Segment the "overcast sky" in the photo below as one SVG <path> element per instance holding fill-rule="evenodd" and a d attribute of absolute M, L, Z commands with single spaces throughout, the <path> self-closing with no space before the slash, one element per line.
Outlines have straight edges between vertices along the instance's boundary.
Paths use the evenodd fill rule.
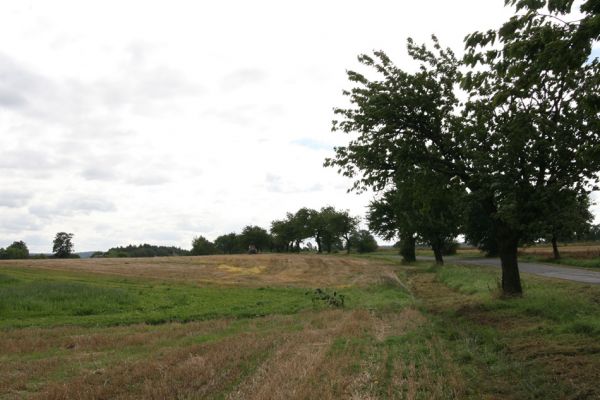
<path fill-rule="evenodd" d="M 53 235 L 59 231 L 74 232 L 76 251 L 103 250 L 113 246 L 147 242 L 188 248 L 195 234 L 211 239 L 253 223 L 268 228 L 269 222 L 303 206 L 318 208 L 329 204 L 362 216 L 371 196 L 345 193 L 352 182 L 321 166 L 325 157 L 333 155 L 333 145 L 346 143 L 347 137 L 330 132 L 333 107 L 346 104 L 341 90 L 349 87 L 344 71 L 356 67 L 357 54 L 383 48 L 400 65 L 406 64 L 405 41 L 408 36 L 423 42 L 433 33 L 460 53 L 464 36 L 471 31 L 496 27 L 510 15 L 502 0 L 340 1 L 96 1 L 17 1 L 3 1 L 0 6 L 0 248 L 16 240 L 26 240 L 32 252 L 50 252 Z"/>

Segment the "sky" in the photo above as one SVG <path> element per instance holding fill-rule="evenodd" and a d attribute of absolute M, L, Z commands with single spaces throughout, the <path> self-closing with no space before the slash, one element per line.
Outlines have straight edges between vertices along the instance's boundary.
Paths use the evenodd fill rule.
<path fill-rule="evenodd" d="M 346 193 L 353 182 L 322 166 L 324 159 L 333 155 L 333 146 L 347 143 L 345 135 L 331 132 L 332 108 L 347 104 L 341 90 L 350 87 L 344 71 L 358 67 L 356 55 L 382 49 L 400 66 L 410 63 L 404 49 L 407 36 L 424 43 L 433 34 L 461 55 L 463 37 L 472 31 L 496 28 L 512 14 L 502 0 L 342 1 L 139 1 L 104 1 L 100 2 L 4 0 L 0 5 L 0 248 L 23 239 L 32 252 L 50 252 L 55 232 L 73 232 L 76 251 L 105 250 L 113 246 L 146 243 L 190 247 L 194 236 L 202 235 L 209 239 L 256 224 L 268 228 L 271 221 L 305 206 L 315 208 L 331 205 L 363 217 L 373 193 Z"/>

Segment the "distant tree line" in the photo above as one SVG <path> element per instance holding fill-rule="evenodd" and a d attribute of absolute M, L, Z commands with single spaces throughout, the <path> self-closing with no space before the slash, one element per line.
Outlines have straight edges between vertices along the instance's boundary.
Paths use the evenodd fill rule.
<path fill-rule="evenodd" d="M 151 257 L 174 256 L 185 256 L 190 255 L 190 251 L 178 247 L 168 246 L 160 246 L 147 244 L 135 245 L 114 247 L 105 252 L 96 252 L 92 254 L 91 258 L 100 258 L 104 257 L 111 258 L 138 257 Z"/>
<path fill-rule="evenodd" d="M 325 251 L 329 253 L 344 250 L 349 253 L 351 249 L 358 252 L 371 252 L 377 250 L 377 243 L 374 237 L 367 231 L 358 229 L 360 218 L 351 215 L 345 210 L 337 210 L 330 206 L 316 210 L 308 208 L 302 208 L 293 213 L 289 211 L 283 219 L 272 221 L 269 231 L 259 226 L 246 226 L 240 234 L 234 232 L 217 237 L 214 242 L 200 236 L 193 239 L 191 254 L 196 255 L 221 254 L 239 254 L 248 252 L 249 248 L 255 249 L 259 252 L 267 251 L 272 252 L 299 252 L 303 250 L 312 250 L 321 253 Z M 315 246 L 308 240 L 314 240 Z"/>

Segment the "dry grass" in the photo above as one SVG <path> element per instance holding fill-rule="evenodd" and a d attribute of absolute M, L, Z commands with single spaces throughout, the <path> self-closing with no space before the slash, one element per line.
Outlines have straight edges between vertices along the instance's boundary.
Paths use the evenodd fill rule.
<path fill-rule="evenodd" d="M 409 308 L 399 313 L 379 315 L 363 310 L 348 311 L 338 310 L 305 313 L 295 316 L 272 316 L 246 321 L 244 326 L 233 326 L 240 323 L 224 320 L 184 324 L 168 324 L 158 327 L 141 325 L 95 329 L 87 333 L 84 328 L 25 329 L 6 335 L 3 341 L 0 376 L 0 398 L 86 399 L 141 398 L 153 399 L 176 398 L 204 399 L 224 396 L 229 399 L 337 399 L 342 398 L 365 399 L 386 397 L 391 398 L 413 399 L 428 393 L 427 398 L 445 398 L 447 393 L 458 393 L 464 384 L 457 367 L 434 340 L 427 341 L 431 348 L 428 354 L 413 354 L 409 348 L 399 352 L 387 344 L 389 340 L 408 334 L 428 321 L 417 310 Z M 207 335 L 213 339 L 200 343 L 196 342 Z M 418 357 L 426 357 L 431 360 L 423 364 Z M 46 337 L 39 341 L 33 337 Z"/>
<path fill-rule="evenodd" d="M 46 260 L 20 260 L 0 262 L 0 266 L 7 266 L 64 271 L 73 271 L 116 276 L 149 278 L 174 281 L 195 282 L 199 284 L 211 284 L 254 287 L 261 286 L 327 287 L 362 286 L 379 283 L 381 276 L 393 274 L 393 267 L 383 262 L 374 262 L 368 260 L 331 256 L 277 254 L 251 255 L 180 257 L 90 259 Z"/>

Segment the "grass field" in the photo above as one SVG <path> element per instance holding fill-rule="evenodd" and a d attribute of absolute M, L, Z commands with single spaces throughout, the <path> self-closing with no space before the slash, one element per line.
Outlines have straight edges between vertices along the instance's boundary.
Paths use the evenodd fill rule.
<path fill-rule="evenodd" d="M 425 263 L 403 266 L 381 258 L 357 258 L 337 256 L 264 255 L 141 259 L 67 260 L 42 260 L 0 263 L 0 399 L 26 398 L 63 399 L 125 398 L 238 399 L 378 399 L 477 399 L 600 398 L 600 288 L 525 276 L 526 295 L 522 299 L 504 300 L 497 295 L 498 271 L 474 266 L 433 267 Z M 310 295 L 317 288 L 345 295 L 345 307 L 332 307 Z"/>

